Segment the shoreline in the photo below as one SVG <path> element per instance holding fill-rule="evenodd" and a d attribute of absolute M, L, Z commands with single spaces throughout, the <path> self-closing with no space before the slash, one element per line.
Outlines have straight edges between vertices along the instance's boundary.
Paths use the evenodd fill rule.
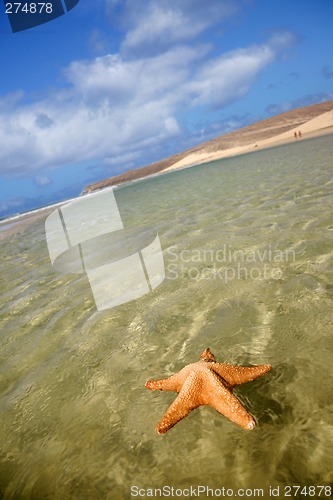
<path fill-rule="evenodd" d="M 267 149 L 304 141 L 311 139 L 333 134 L 333 110 L 324 113 L 294 128 L 270 138 L 257 141 L 253 143 L 232 147 L 228 149 L 220 150 L 214 152 L 210 151 L 203 151 L 196 153 L 191 153 L 168 167 L 158 172 L 135 179 L 119 183 L 112 186 L 106 186 L 100 190 L 111 188 L 115 188 L 161 175 L 174 171 L 201 165 L 222 159 L 235 157 Z M 40 219 L 50 214 L 56 207 L 73 201 L 73 199 L 61 201 L 46 207 L 35 209 L 30 212 L 14 215 L 4 220 L 0 221 L 0 241 L 14 234 L 20 233 L 26 230 L 28 226 Z M 294 133 L 301 131 L 301 137 L 295 138 Z M 90 195 L 87 193 L 82 196 Z"/>
<path fill-rule="evenodd" d="M 0 221 L 0 242 L 6 238 L 10 236 L 15 234 L 24 232 L 30 225 L 42 218 L 48 215 L 53 211 L 55 206 L 60 205 L 67 203 L 66 201 L 50 206 L 37 209 L 30 212 L 14 215 L 4 220 Z"/>
<path fill-rule="evenodd" d="M 91 193 L 110 186 L 117 186 L 134 182 L 155 175 L 179 168 L 188 167 L 219 159 L 235 156 L 266 147 L 270 147 L 295 140 L 294 133 L 300 130 L 305 139 L 310 138 L 310 134 L 320 135 L 330 133 L 330 129 L 333 125 L 333 100 L 290 110 L 259 121 L 233 131 L 225 133 L 181 152 L 176 153 L 168 157 L 145 166 L 136 168 L 93 183 L 85 187 L 82 194 Z"/>
<path fill-rule="evenodd" d="M 234 157 L 249 153 L 293 143 L 299 142 L 310 139 L 333 134 L 333 110 L 320 115 L 317 117 L 287 131 L 267 139 L 260 140 L 250 144 L 236 146 L 229 149 L 221 150 L 214 152 L 209 151 L 197 153 L 192 153 L 181 160 L 161 171 L 160 174 L 179 169 L 203 164 L 221 159 Z M 302 136 L 295 138 L 295 132 L 297 135 L 300 130 Z"/>

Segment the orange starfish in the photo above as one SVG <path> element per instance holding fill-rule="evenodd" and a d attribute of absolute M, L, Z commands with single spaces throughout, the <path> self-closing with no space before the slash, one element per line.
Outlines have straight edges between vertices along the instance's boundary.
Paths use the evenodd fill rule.
<path fill-rule="evenodd" d="M 271 370 L 271 365 L 261 365 L 250 367 L 236 366 L 228 364 L 218 363 L 208 347 L 200 356 L 200 361 L 186 366 L 179 372 L 166 379 L 160 380 L 151 380 L 146 382 L 145 387 L 152 390 L 158 390 L 177 391 L 178 395 L 156 427 L 157 432 L 161 434 L 165 433 L 193 410 L 202 405 L 209 405 L 238 425 L 247 430 L 253 429 L 256 425 L 255 421 L 232 392 L 233 387 L 256 379 Z"/>

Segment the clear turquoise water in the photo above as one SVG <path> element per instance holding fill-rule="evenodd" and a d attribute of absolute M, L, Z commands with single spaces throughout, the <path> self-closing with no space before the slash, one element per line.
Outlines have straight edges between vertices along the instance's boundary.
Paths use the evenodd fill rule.
<path fill-rule="evenodd" d="M 269 487 L 280 487 L 279 498 L 283 498 L 286 485 L 333 485 L 332 351 L 333 347 L 333 147 L 332 135 L 158 176 L 114 191 L 125 226 L 156 229 L 160 235 L 167 277 L 157 289 L 139 299 L 98 313 L 85 275 L 58 274 L 51 267 L 46 245 L 43 219 L 29 226 L 22 234 L 9 236 L 1 241 L 0 376 L 0 489 L 4 499 L 130 499 L 132 486 L 147 488 L 206 486 L 213 488 L 263 488 L 268 499 Z M 200 407 L 163 437 L 153 429 L 176 395 L 145 390 L 146 379 L 167 377 L 192 361 L 209 345 L 218 360 L 238 364 L 272 363 L 273 369 L 267 376 L 237 389 L 237 393 L 259 424 L 253 432 L 243 431 L 210 408 Z"/>

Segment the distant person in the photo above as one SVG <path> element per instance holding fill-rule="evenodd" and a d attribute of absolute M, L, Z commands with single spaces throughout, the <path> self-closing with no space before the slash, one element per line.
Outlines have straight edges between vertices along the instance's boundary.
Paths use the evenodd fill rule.
<path fill-rule="evenodd" d="M 297 139 L 297 132 L 295 130 L 294 135 L 295 139 Z"/>
<path fill-rule="evenodd" d="M 302 136 L 301 131 L 298 132 L 298 137 L 301 138 Z"/>

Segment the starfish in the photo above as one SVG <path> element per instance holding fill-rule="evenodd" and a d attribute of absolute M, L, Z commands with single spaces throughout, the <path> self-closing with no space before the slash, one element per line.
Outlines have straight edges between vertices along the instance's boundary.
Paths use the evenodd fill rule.
<path fill-rule="evenodd" d="M 256 424 L 254 419 L 232 392 L 235 386 L 251 381 L 267 373 L 272 368 L 269 364 L 247 367 L 230 365 L 217 362 L 212 352 L 208 348 L 201 353 L 199 361 L 186 366 L 176 374 L 168 378 L 160 380 L 150 380 L 146 382 L 145 387 L 151 390 L 177 391 L 178 395 L 156 427 L 156 431 L 161 434 L 165 433 L 196 408 L 202 405 L 209 405 L 245 430 L 252 430 Z"/>

